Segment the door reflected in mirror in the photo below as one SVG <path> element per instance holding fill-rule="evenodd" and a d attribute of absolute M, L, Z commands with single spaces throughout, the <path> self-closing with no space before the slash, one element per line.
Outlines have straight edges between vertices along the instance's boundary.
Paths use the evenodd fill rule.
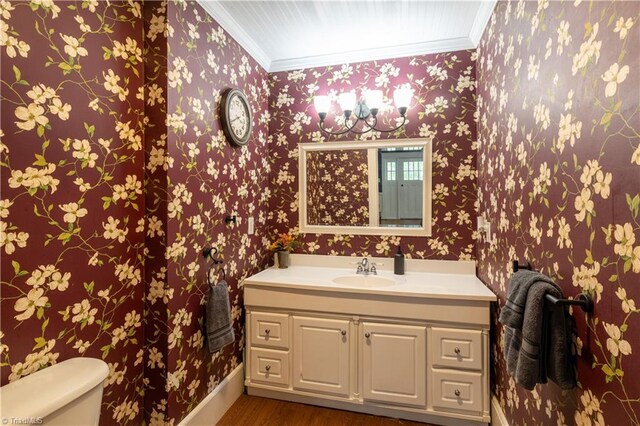
<path fill-rule="evenodd" d="M 300 144 L 300 232 L 396 235 L 430 235 L 431 207 L 431 143 L 426 140 L 406 140 L 402 141 L 377 141 L 371 142 Z"/>
<path fill-rule="evenodd" d="M 423 154 L 423 148 L 417 147 L 402 147 L 398 148 L 378 149 L 378 163 L 379 199 L 380 203 L 379 214 L 379 225 L 385 227 L 411 227 L 418 228 L 422 226 L 424 169 Z"/>

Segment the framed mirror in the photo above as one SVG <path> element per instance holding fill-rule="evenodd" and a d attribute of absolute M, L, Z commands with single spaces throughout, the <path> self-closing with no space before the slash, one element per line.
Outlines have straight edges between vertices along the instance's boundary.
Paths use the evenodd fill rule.
<path fill-rule="evenodd" d="M 401 140 L 380 140 L 368 142 L 304 143 L 299 144 L 299 214 L 300 232 L 305 233 L 422 236 L 431 236 L 431 170 L 432 164 L 431 139 L 405 139 Z"/>

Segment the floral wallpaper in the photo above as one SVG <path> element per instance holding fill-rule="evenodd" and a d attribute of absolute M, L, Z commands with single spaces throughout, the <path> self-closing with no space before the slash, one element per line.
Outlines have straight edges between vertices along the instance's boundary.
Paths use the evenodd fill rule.
<path fill-rule="evenodd" d="M 504 340 L 503 329 L 496 323 L 496 340 L 493 350 L 495 373 L 494 390 L 510 424 L 640 425 L 640 383 L 636 378 L 640 359 L 640 311 L 636 305 L 640 298 L 640 112 L 638 88 L 640 84 L 640 2 L 552 1 L 498 3 L 478 49 L 478 172 L 480 211 L 491 220 L 497 237 L 493 243 L 479 242 L 479 276 L 498 294 L 501 307 L 504 303 L 510 274 L 510 259 L 529 260 L 535 268 L 554 277 L 569 298 L 585 291 L 596 301 L 594 315 L 587 317 L 578 309 L 572 310 L 577 322 L 578 373 L 579 385 L 576 390 L 563 392 L 554 384 L 538 385 L 531 393 L 516 386 L 507 373 L 502 351 Z"/>
<path fill-rule="evenodd" d="M 144 168 L 145 220 L 147 225 L 145 237 L 145 251 L 146 257 L 144 279 L 145 283 L 144 304 L 145 309 L 144 322 L 144 379 L 145 383 L 144 416 L 147 423 L 161 425 L 167 418 L 168 391 L 166 390 L 169 322 L 168 321 L 167 306 L 174 293 L 167 280 L 167 263 L 165 256 L 167 237 L 167 207 L 168 169 L 173 164 L 168 154 L 167 139 L 167 77 L 169 64 L 167 58 L 168 45 L 167 38 L 172 29 L 167 22 L 167 2 L 143 2 L 144 71 L 145 95 L 145 159 Z"/>
<path fill-rule="evenodd" d="M 369 226 L 369 189 L 368 180 L 363 180 L 362 176 L 368 176 L 368 157 L 367 150 L 336 150 L 332 151 L 308 151 L 307 156 L 307 221 L 311 225 Z"/>
<path fill-rule="evenodd" d="M 263 269 L 267 263 L 268 156 L 267 135 L 269 85 L 267 73 L 194 1 L 161 3 L 150 2 L 149 27 L 145 36 L 148 46 L 154 46 L 157 39 L 166 41 L 166 78 L 158 67 L 158 81 L 150 82 L 148 104 L 152 102 L 151 93 L 163 105 L 154 110 L 163 115 L 161 109 L 166 107 L 166 131 L 159 120 L 148 120 L 160 125 L 155 136 L 148 139 L 147 180 L 154 180 L 160 188 L 147 196 L 149 228 L 147 233 L 150 251 L 155 253 L 148 263 L 147 283 L 149 290 L 146 296 L 149 317 L 161 320 L 148 325 L 147 331 L 158 328 L 147 340 L 149 374 L 157 378 L 153 369 L 163 369 L 167 380 L 146 399 L 148 414 L 151 424 L 177 424 L 225 377 L 241 362 L 244 343 L 244 323 L 242 289 L 243 279 Z M 201 254 L 204 247 L 215 247 L 224 261 L 226 280 L 229 285 L 236 342 L 215 354 L 210 354 L 204 343 L 204 302 L 208 289 L 206 273 L 209 265 Z M 226 139 L 220 126 L 219 107 L 222 92 L 236 86 L 245 92 L 253 112 L 254 128 L 248 144 L 242 148 L 232 147 Z M 249 236 L 247 221 L 250 216 L 255 219 L 255 233 Z M 227 225 L 224 218 L 235 214 L 238 222 Z M 160 48 L 154 54 L 159 64 L 165 54 Z M 215 281 L 222 276 L 218 273 L 212 277 Z M 150 68 L 156 60 L 150 57 Z"/>
<path fill-rule="evenodd" d="M 390 99 L 394 88 L 408 84 L 414 91 L 406 128 L 390 135 L 375 133 L 366 138 L 433 138 L 433 235 L 427 238 L 305 234 L 300 253 L 389 255 L 398 242 L 412 258 L 479 259 L 479 276 L 505 301 L 510 259 L 518 258 L 555 277 L 568 296 L 588 291 L 597 302 L 593 318 L 578 312 L 579 388 L 563 393 L 553 383 L 524 392 L 507 375 L 502 354 L 503 330 L 496 324 L 494 390 L 512 425 L 532 417 L 536 422 L 580 425 L 639 424 L 640 383 L 633 379 L 640 345 L 637 284 L 640 271 L 640 126 L 638 61 L 640 4 L 632 2 L 499 2 L 478 49 L 268 74 L 194 1 L 0 1 L 1 88 L 0 173 L 0 317 L 0 380 L 2 385 L 67 358 L 84 355 L 105 360 L 111 370 L 105 384 L 101 424 L 176 424 L 241 361 L 243 343 L 242 280 L 266 266 L 270 255 L 265 249 L 275 233 L 294 231 L 298 220 L 297 143 L 353 140 L 353 136 L 327 137 L 318 130 L 312 95 L 375 88 L 385 91 L 382 124 L 391 128 L 399 119 Z M 204 346 L 203 310 L 208 265 L 200 253 L 203 247 L 219 248 L 230 288 L 236 343 L 211 355 Z M 247 147 L 231 148 L 220 128 L 218 104 L 222 92 L 233 86 L 245 91 L 253 108 L 254 131 Z M 474 216 L 477 208 L 494 223 L 495 242 L 476 241 Z M 337 129 L 336 112 L 334 108 L 325 124 Z M 255 218 L 255 235 L 247 234 L 247 218 Z M 345 179 L 362 164 L 347 167 L 343 161 Z M 237 224 L 224 224 L 226 215 L 237 215 Z"/>
<path fill-rule="evenodd" d="M 140 424 L 142 420 L 143 369 L 143 260 L 144 256 L 143 139 L 143 84 L 141 3 L 130 1 L 97 2 L 0 1 L 1 78 L 0 207 L 1 292 L 0 377 L 3 385 L 50 365 L 72 357 L 87 356 L 105 360 L 110 370 L 105 383 L 102 412 L 102 424 Z"/>
<path fill-rule="evenodd" d="M 1 149 L 2 183 L 0 248 L 2 252 L 2 323 L 0 351 L 3 384 L 73 356 L 101 357 L 109 364 L 110 374 L 106 381 L 101 424 L 176 424 L 241 361 L 241 349 L 244 345 L 241 280 L 266 266 L 267 257 L 268 165 L 267 161 L 268 75 L 194 2 L 2 2 L 2 118 Z M 203 321 L 207 263 L 200 253 L 205 246 L 217 247 L 225 263 L 226 279 L 231 288 L 232 310 L 237 342 L 219 353 L 210 355 L 204 347 Z M 222 90 L 238 86 L 248 94 L 255 117 L 253 137 L 245 148 L 231 148 L 220 129 L 218 105 Z M 255 235 L 247 235 L 247 217 L 255 218 Z M 226 215 L 237 215 L 237 224 L 225 225 Z"/>
<path fill-rule="evenodd" d="M 476 111 L 475 80 L 476 55 L 474 51 L 460 51 L 387 60 L 348 64 L 270 74 L 271 96 L 269 100 L 270 111 L 269 134 L 270 143 L 269 160 L 271 165 L 269 222 L 272 233 L 295 232 L 298 226 L 298 144 L 308 142 L 350 141 L 357 137 L 351 134 L 340 137 L 328 137 L 318 129 L 318 117 L 312 102 L 315 94 L 327 94 L 335 101 L 341 92 L 354 91 L 360 97 L 364 89 L 381 89 L 384 94 L 384 105 L 378 114 L 380 126 L 387 128 L 394 127 L 400 118 L 392 100 L 394 88 L 408 85 L 415 91 L 407 115 L 408 121 L 404 128 L 391 134 L 369 133 L 364 138 L 372 139 L 433 138 L 433 235 L 429 237 L 364 236 L 305 234 L 299 252 L 321 254 L 363 254 L 387 257 L 400 242 L 407 255 L 417 258 L 470 259 L 475 257 L 476 149 L 476 127 L 474 116 Z M 342 116 L 335 102 L 324 124 L 336 131 L 339 127 L 333 118 Z"/>

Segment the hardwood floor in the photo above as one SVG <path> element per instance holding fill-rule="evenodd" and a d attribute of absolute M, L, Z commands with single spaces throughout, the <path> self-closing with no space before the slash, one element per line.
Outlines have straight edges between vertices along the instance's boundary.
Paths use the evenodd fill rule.
<path fill-rule="evenodd" d="M 400 425 L 413 426 L 429 426 L 424 423 L 418 423 L 410 421 L 375 416 L 339 410 L 252 396 L 242 395 L 227 412 L 219 422 L 217 426 L 238 426 L 242 425 L 253 426 L 379 426 L 396 426 Z"/>

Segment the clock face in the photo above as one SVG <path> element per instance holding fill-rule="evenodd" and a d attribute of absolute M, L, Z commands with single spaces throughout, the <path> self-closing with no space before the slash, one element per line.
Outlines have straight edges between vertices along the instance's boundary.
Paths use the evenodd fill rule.
<path fill-rule="evenodd" d="M 237 145 L 245 145 L 248 141 L 252 130 L 251 113 L 247 100 L 243 93 L 237 89 L 232 89 L 226 93 L 223 99 L 223 112 L 222 116 L 223 122 L 223 129 L 226 135 L 231 142 Z"/>
<path fill-rule="evenodd" d="M 231 128 L 233 132 L 238 138 L 242 138 L 248 131 L 250 118 L 246 106 L 238 95 L 234 95 L 229 102 L 229 119 L 231 124 Z"/>

